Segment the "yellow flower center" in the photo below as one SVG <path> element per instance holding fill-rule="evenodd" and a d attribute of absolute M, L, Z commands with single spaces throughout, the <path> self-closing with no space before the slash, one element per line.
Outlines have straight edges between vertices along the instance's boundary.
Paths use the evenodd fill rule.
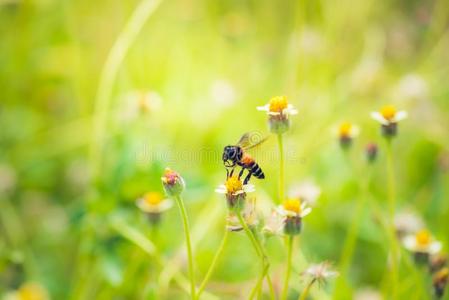
<path fill-rule="evenodd" d="M 389 120 L 393 119 L 396 114 L 396 108 L 394 106 L 390 105 L 385 105 L 381 110 L 381 114 L 385 119 Z"/>
<path fill-rule="evenodd" d="M 47 293 L 46 292 L 40 285 L 33 283 L 28 283 L 26 284 L 21 286 L 18 292 L 19 299 L 24 300 L 44 300 L 48 299 Z"/>
<path fill-rule="evenodd" d="M 417 244 L 420 246 L 425 246 L 429 245 L 431 241 L 431 237 L 429 232 L 426 230 L 422 230 L 418 232 L 415 237 L 416 239 Z"/>
<path fill-rule="evenodd" d="M 283 205 L 285 210 L 286 210 L 297 213 L 298 215 L 301 211 L 301 202 L 299 198 L 293 198 L 285 201 Z"/>
<path fill-rule="evenodd" d="M 272 112 L 277 112 L 281 113 L 283 110 L 287 108 L 288 104 L 287 97 L 285 96 L 278 96 L 271 98 L 269 102 L 269 111 Z"/>
<path fill-rule="evenodd" d="M 144 200 L 146 204 L 151 205 L 157 205 L 161 203 L 163 199 L 162 195 L 160 193 L 156 192 L 149 192 L 144 195 Z"/>
<path fill-rule="evenodd" d="M 234 193 L 243 189 L 243 185 L 241 181 L 238 177 L 239 176 L 234 175 L 234 176 L 228 178 L 225 183 L 226 189 L 228 193 Z"/>
<path fill-rule="evenodd" d="M 350 135 L 352 128 L 353 125 L 351 123 L 347 122 L 344 122 L 340 125 L 339 130 L 339 135 L 342 137 L 346 137 Z"/>

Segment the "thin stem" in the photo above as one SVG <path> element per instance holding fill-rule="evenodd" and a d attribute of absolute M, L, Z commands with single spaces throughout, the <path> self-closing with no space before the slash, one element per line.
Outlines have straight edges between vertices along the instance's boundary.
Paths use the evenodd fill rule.
<path fill-rule="evenodd" d="M 283 142 L 283 138 L 282 134 L 278 134 L 279 157 L 279 203 L 282 203 L 285 199 L 285 194 L 284 196 L 285 189 L 284 170 L 284 157 Z"/>
<path fill-rule="evenodd" d="M 283 289 L 281 299 L 283 300 L 287 299 L 289 282 L 291 271 L 292 260 L 293 244 L 294 236 L 290 235 L 287 242 L 287 266 L 285 276 Z"/>
<path fill-rule="evenodd" d="M 310 283 L 306 286 L 300 295 L 298 299 L 299 300 L 305 300 L 310 291 L 311 287 L 312 287 L 316 280 L 314 279 L 312 279 Z"/>
<path fill-rule="evenodd" d="M 275 295 L 274 294 L 274 288 L 273 288 L 270 276 L 268 274 L 269 264 L 266 253 L 260 243 L 256 238 L 253 233 L 249 228 L 242 216 L 240 211 L 237 211 L 236 214 L 244 230 L 254 247 L 258 255 L 261 259 L 262 265 L 261 274 L 255 286 L 252 290 L 248 299 L 253 299 L 256 294 L 260 289 L 262 285 L 264 279 L 266 276 L 270 289 L 271 296 L 274 300 Z"/>
<path fill-rule="evenodd" d="M 190 234 L 188 218 L 184 204 L 180 196 L 176 196 L 175 199 L 177 203 L 183 220 L 183 224 L 186 242 L 186 245 L 188 257 L 189 271 L 189 275 L 191 290 L 191 298 L 194 300 L 196 299 L 195 292 L 195 281 L 194 277 L 193 260 L 193 256 L 192 251 Z"/>
<path fill-rule="evenodd" d="M 198 290 L 196 295 L 197 299 L 199 299 L 201 294 L 203 291 L 210 277 L 215 269 L 217 263 L 222 254 L 228 239 L 229 233 L 228 229 L 227 231 L 226 229 L 220 245 L 215 255 L 207 272 Z"/>
<path fill-rule="evenodd" d="M 394 173 L 393 158 L 392 145 L 391 140 L 387 140 L 387 165 L 388 187 L 388 194 L 389 216 L 389 231 L 391 246 L 391 275 L 392 299 L 396 299 L 397 294 L 398 272 L 398 247 L 397 240 L 395 234 L 394 218 L 395 212 L 396 201 L 395 180 Z"/>

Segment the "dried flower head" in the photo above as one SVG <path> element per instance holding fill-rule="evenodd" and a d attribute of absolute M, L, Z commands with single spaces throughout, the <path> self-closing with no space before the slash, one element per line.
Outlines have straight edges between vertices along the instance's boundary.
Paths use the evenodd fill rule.
<path fill-rule="evenodd" d="M 308 267 L 302 274 L 304 277 L 308 277 L 311 281 L 316 281 L 320 285 L 324 284 L 326 283 L 328 279 L 335 277 L 339 275 L 339 273 L 331 268 L 332 264 L 326 261 L 318 264 L 314 264 Z"/>
<path fill-rule="evenodd" d="M 444 268 L 440 270 L 433 276 L 432 281 L 434 289 L 435 296 L 439 299 L 443 297 L 445 289 L 448 283 L 449 277 L 449 270 L 446 266 Z"/>
<path fill-rule="evenodd" d="M 381 124 L 382 134 L 386 137 L 394 137 L 397 133 L 397 123 L 407 117 L 407 111 L 397 111 L 393 105 L 386 105 L 378 112 L 372 112 L 371 115 L 372 118 L 377 121 Z"/>
<path fill-rule="evenodd" d="M 173 206 L 173 201 L 170 199 L 164 198 L 162 194 L 157 192 L 148 192 L 142 198 L 137 199 L 136 204 L 139 209 L 147 215 L 149 219 L 152 224 L 157 224 L 160 219 L 160 215 L 165 211 L 169 209 Z"/>
<path fill-rule="evenodd" d="M 250 184 L 243 184 L 241 180 L 237 175 L 233 175 L 228 177 L 225 184 L 219 186 L 215 191 L 218 193 L 225 194 L 226 196 L 228 206 L 230 210 L 239 209 L 243 209 L 245 205 L 246 194 L 255 191 L 254 185 Z"/>
<path fill-rule="evenodd" d="M 258 110 L 262 111 L 266 111 L 269 117 L 269 125 L 270 131 L 277 134 L 281 134 L 286 132 L 290 127 L 289 115 L 297 114 L 297 110 L 292 106 L 294 105 L 289 104 L 286 96 L 276 96 L 270 99 L 269 103 L 263 106 L 257 107 Z"/>
<path fill-rule="evenodd" d="M 396 231 L 397 236 L 401 239 L 408 235 L 414 234 L 422 228 L 424 227 L 424 223 L 420 216 L 414 212 L 409 210 L 405 210 L 395 215 L 394 220 L 394 224 Z"/>
<path fill-rule="evenodd" d="M 279 214 L 276 210 L 273 210 L 270 215 L 266 218 L 265 224 L 262 230 L 267 236 L 281 236 L 283 233 L 284 228 L 285 224 L 285 218 Z"/>
<path fill-rule="evenodd" d="M 183 178 L 176 172 L 168 168 L 166 168 L 164 174 L 161 178 L 163 185 L 164 189 L 168 196 L 173 197 L 179 196 L 181 194 L 185 187 L 185 183 Z"/>
<path fill-rule="evenodd" d="M 242 214 L 243 219 L 244 219 L 246 224 L 251 228 L 257 226 L 259 222 L 256 210 L 255 199 L 252 199 L 246 203 L 245 204 Z M 236 212 L 231 210 L 227 218 L 227 223 L 226 227 L 228 231 L 239 231 L 243 230 L 243 228 L 238 217 L 237 218 Z"/>
<path fill-rule="evenodd" d="M 431 273 L 434 273 L 447 266 L 448 259 L 446 255 L 439 253 L 438 254 L 432 255 L 430 258 L 429 265 L 429 269 Z"/>

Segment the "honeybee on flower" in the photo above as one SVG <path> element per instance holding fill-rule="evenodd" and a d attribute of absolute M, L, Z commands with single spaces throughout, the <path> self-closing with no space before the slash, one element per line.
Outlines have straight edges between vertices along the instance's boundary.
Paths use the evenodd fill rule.
<path fill-rule="evenodd" d="M 302 226 L 302 218 L 306 216 L 310 213 L 312 209 L 308 207 L 306 203 L 301 203 L 301 199 L 297 198 L 286 199 L 283 204 L 278 207 L 278 213 L 284 217 L 284 233 L 292 236 L 300 234 Z"/>
<path fill-rule="evenodd" d="M 238 176 L 239 175 L 232 175 L 234 176 L 229 176 L 224 184 L 217 186 L 219 187 L 215 189 L 216 193 L 225 194 L 227 201 L 228 208 L 231 210 L 238 209 L 240 210 L 244 208 L 247 193 L 254 192 L 256 188 L 251 184 L 244 184 Z"/>
<path fill-rule="evenodd" d="M 360 131 L 359 127 L 349 122 L 345 121 L 344 121 L 334 130 L 339 140 L 340 144 L 343 149 L 346 149 L 350 147 L 352 143 L 353 139 L 359 135 Z"/>
<path fill-rule="evenodd" d="M 392 105 L 387 105 L 382 107 L 380 111 L 372 112 L 371 115 L 372 118 L 377 121 L 381 124 L 381 130 L 383 135 L 388 138 L 394 137 L 397 133 L 397 126 L 398 122 L 408 117 L 406 111 L 397 111 L 396 107 Z"/>
<path fill-rule="evenodd" d="M 423 262 L 427 263 L 429 259 L 429 256 L 437 253 L 441 250 L 442 246 L 441 242 L 435 240 L 431 235 L 429 231 L 423 229 L 412 235 L 406 236 L 403 240 L 404 247 L 410 251 L 414 253 L 417 262 Z"/>
<path fill-rule="evenodd" d="M 155 192 L 148 192 L 136 201 L 136 204 L 139 209 L 147 215 L 149 219 L 152 224 L 157 224 L 159 221 L 162 213 L 169 209 L 173 206 L 173 201 L 170 199 L 164 198 L 161 193 Z"/>
<path fill-rule="evenodd" d="M 276 96 L 272 97 L 266 105 L 257 107 L 257 110 L 262 111 L 266 111 L 268 118 L 270 131 L 277 134 L 281 134 L 286 132 L 290 127 L 290 123 L 289 116 L 297 114 L 298 112 L 293 105 L 288 103 L 288 100 L 286 96 Z"/>

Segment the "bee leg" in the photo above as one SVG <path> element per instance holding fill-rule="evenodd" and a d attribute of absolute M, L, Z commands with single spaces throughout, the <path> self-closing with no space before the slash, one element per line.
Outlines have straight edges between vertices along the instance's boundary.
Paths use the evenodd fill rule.
<path fill-rule="evenodd" d="M 236 167 L 232 168 L 231 173 L 230 171 L 229 177 L 232 177 L 235 169 L 235 168 Z"/>
<path fill-rule="evenodd" d="M 243 166 L 241 170 L 239 173 L 238 179 L 239 178 L 240 179 L 243 174 L 244 170 Z"/>
<path fill-rule="evenodd" d="M 229 177 L 230 173 L 229 175 L 229 170 L 230 169 L 226 168 L 226 174 L 227 174 L 226 178 L 228 179 L 230 176 Z"/>
<path fill-rule="evenodd" d="M 243 185 L 246 185 L 249 181 L 252 175 L 252 174 L 250 171 L 247 176 L 246 176 L 244 180 Z"/>

